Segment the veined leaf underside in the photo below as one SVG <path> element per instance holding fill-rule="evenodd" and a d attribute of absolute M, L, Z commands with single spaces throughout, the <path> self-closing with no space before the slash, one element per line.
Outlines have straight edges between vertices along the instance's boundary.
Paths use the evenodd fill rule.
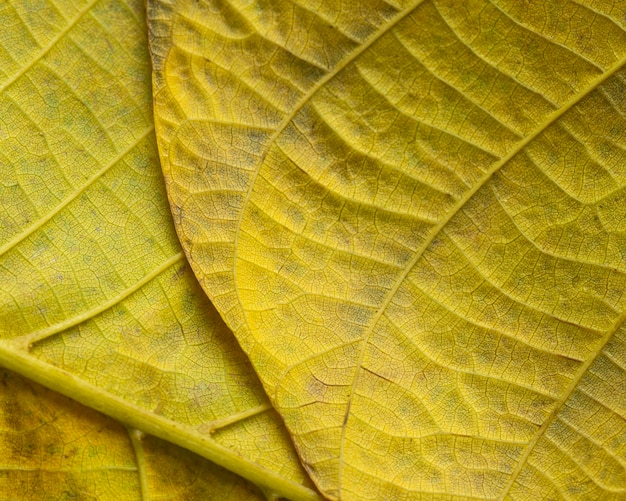
<path fill-rule="evenodd" d="M 624 69 L 626 42 L 624 7 L 614 2 L 540 2 L 439 0 L 355 7 L 356 3 L 153 2 L 151 15 L 157 125 L 161 157 L 179 235 L 196 274 L 246 351 L 293 436 L 305 465 L 325 494 L 344 499 L 407 499 L 424 495 L 456 495 L 468 499 L 525 499 L 532 495 L 569 499 L 599 496 L 618 499 L 624 492 L 624 410 L 604 400 L 623 382 L 624 260 L 626 249 L 624 218 Z M 589 423 L 596 413 L 615 425 L 612 432 Z"/>
<path fill-rule="evenodd" d="M 1 493 L 13 499 L 88 496 L 117 500 L 155 497 L 254 499 L 265 497 L 249 480 L 271 493 L 301 499 L 319 499 L 298 462 L 280 418 L 273 411 L 254 372 L 229 331 L 196 282 L 183 256 L 171 220 L 155 145 L 144 2 L 131 0 L 23 0 L 0 3 L 0 268 L 0 365 L 28 379 L 3 371 L 0 416 L 7 424 L 0 437 Z M 115 423 L 34 384 L 38 382 L 125 423 Z M 232 472 L 203 460 L 189 450 L 212 459 Z M 98 426 L 117 430 L 98 435 Z M 71 419 L 49 417 L 66 412 Z M 156 440 L 155 435 L 177 446 Z"/>

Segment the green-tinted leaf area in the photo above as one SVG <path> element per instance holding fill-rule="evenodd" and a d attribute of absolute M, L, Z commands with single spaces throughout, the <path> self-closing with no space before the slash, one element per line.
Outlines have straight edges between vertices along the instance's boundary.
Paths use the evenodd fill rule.
<path fill-rule="evenodd" d="M 108 418 L 6 370 L 0 370 L 0 491 L 4 499 L 26 500 L 33 499 L 61 500 L 76 499 L 81 493 L 104 500 L 125 499 L 139 499 L 141 491 L 139 479 L 139 470 L 127 432 L 120 424 Z"/>
<path fill-rule="evenodd" d="M 274 412 L 244 354 L 197 283 L 184 258 L 172 225 L 154 140 L 150 72 L 143 1 L 130 0 L 55 1 L 14 1 L 0 3 L 0 214 L 0 364 L 104 412 L 130 426 L 130 436 L 119 425 L 107 424 L 113 431 L 96 439 L 93 424 L 82 424 L 82 410 L 68 421 L 53 418 L 74 404 L 62 404 L 53 412 L 37 399 L 67 402 L 57 395 L 39 389 L 28 404 L 6 404 L 10 429 L 24 421 L 29 434 L 1 436 L 0 450 L 13 450 L 0 467 L 8 469 L 12 487 L 0 486 L 0 498 L 21 499 L 63 499 L 65 489 L 75 494 L 86 481 L 85 492 L 99 499 L 258 499 L 259 491 L 246 481 L 176 447 L 141 438 L 140 429 L 206 456 L 275 494 L 312 499 L 317 497 L 301 467 L 279 417 Z M 12 392 L 30 393 L 32 384 L 16 378 L 0 398 L 18 402 Z M 34 422 L 50 425 L 39 437 Z M 64 458 L 74 443 L 78 452 Z M 129 451 L 129 442 L 142 453 Z"/>
<path fill-rule="evenodd" d="M 150 13 L 159 148 L 177 228 L 195 274 L 246 350 L 318 486 L 327 496 L 345 499 L 617 500 L 626 497 L 626 294 L 626 9 L 622 2 L 583 0 L 465 0 L 276 2 L 153 0 Z"/>

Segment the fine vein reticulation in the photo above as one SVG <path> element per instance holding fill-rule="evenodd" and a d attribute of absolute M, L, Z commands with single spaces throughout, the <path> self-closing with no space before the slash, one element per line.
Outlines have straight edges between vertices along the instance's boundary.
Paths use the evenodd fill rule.
<path fill-rule="evenodd" d="M 300 499 L 319 499 L 300 464 L 279 416 L 273 411 L 251 366 L 229 331 L 198 285 L 185 259 L 172 224 L 155 143 L 144 1 L 127 0 L 46 0 L 34 2 L 0 1 L 0 202 L 0 471 L 0 497 L 14 500 L 84 498 L 116 501 L 159 498 L 212 499 L 265 499 L 265 493 Z M 88 410 L 54 392 L 60 392 L 119 421 Z M 212 458 L 219 466 L 196 455 Z"/>
<path fill-rule="evenodd" d="M 240 341 L 292 435 L 307 470 L 325 495 L 340 499 L 493 499 L 620 499 L 626 491 L 624 384 L 624 307 L 626 239 L 625 111 L 626 6 L 610 1 L 433 0 L 412 2 L 274 2 L 155 0 L 149 3 L 150 38 L 154 69 L 155 114 L 160 153 L 178 234 L 196 275 Z"/>

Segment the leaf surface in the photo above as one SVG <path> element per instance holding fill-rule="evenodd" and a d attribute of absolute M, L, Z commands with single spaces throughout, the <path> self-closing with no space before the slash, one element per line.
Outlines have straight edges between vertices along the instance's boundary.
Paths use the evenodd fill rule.
<path fill-rule="evenodd" d="M 80 495 L 82 478 L 90 485 L 86 492 L 100 499 L 260 499 L 262 491 L 242 478 L 250 479 L 270 494 L 305 499 L 317 498 L 296 456 L 280 418 L 274 413 L 250 364 L 189 270 L 174 232 L 156 151 L 144 8 L 142 1 L 97 0 L 93 1 L 5 1 L 0 7 L 0 216 L 0 365 L 109 415 L 128 426 L 130 433 L 108 419 L 80 409 L 57 395 L 14 376 L 0 399 L 13 415 L 7 418 L 9 431 L 0 437 L 0 450 L 14 449 L 12 454 L 0 454 L 0 478 L 16 487 L 0 486 L 1 498 L 56 499 Z M 151 437 L 141 438 L 144 431 L 212 459 L 237 475 L 213 465 L 184 450 Z M 62 457 L 71 442 L 85 449 L 70 461 Z M 101 424 L 114 430 L 105 436 L 92 431 Z M 30 431 L 41 420 L 43 430 L 19 432 L 22 420 Z M 61 471 L 47 475 L 47 464 L 58 464 Z M 80 480 L 70 490 L 63 477 Z M 103 472 L 90 474 L 91 465 Z M 41 451 L 51 449 L 49 460 Z"/>
<path fill-rule="evenodd" d="M 47 499 L 51 500 L 96 499 L 104 501 L 126 499 L 193 500 L 220 499 L 235 501 L 264 499 L 261 492 L 243 479 L 185 450 L 151 436 L 143 436 L 135 430 L 130 432 L 119 423 L 109 418 L 11 372 L 0 369 L 0 383 L 2 390 L 0 397 L 0 491 L 5 499 L 18 500 Z M 176 472 L 176 478 L 162 474 L 167 471 Z"/>
<path fill-rule="evenodd" d="M 380 2 L 300 2 L 151 0 L 149 10 L 159 148 L 177 230 L 196 275 L 249 356 L 277 410 L 282 415 L 309 472 L 325 495 L 340 499 L 622 499 L 626 494 L 626 362 L 625 299 L 626 245 L 626 7 L 622 2 L 596 1 L 439 0 Z"/>

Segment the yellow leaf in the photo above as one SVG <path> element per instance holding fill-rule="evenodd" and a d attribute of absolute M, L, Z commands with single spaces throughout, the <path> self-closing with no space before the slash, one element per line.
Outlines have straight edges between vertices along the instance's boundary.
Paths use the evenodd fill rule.
<path fill-rule="evenodd" d="M 0 230 L 0 365 L 121 421 L 132 431 L 127 435 L 118 423 L 108 436 L 83 431 L 111 421 L 101 417 L 90 418 L 95 424 L 84 423 L 82 415 L 94 416 L 54 394 L 37 389 L 28 404 L 14 394 L 30 395 L 32 384 L 17 379 L 0 393 L 0 402 L 19 402 L 0 437 L 0 470 L 10 484 L 0 484 L 0 499 L 62 499 L 64 495 L 105 499 L 171 499 L 260 497 L 260 490 L 240 477 L 251 480 L 268 493 L 303 499 L 318 499 L 300 465 L 281 420 L 272 409 L 247 359 L 190 272 L 174 232 L 156 151 L 151 105 L 150 66 L 142 0 L 48 1 L 18 1 L 0 3 Z M 141 435 L 144 431 L 208 458 L 242 477 L 218 468 L 184 450 Z M 74 443 L 94 454 L 81 452 L 68 463 L 62 452 Z M 18 437 L 22 419 L 31 431 L 41 419 L 47 428 Z M 40 450 L 51 449 L 50 465 Z M 47 467 L 63 470 L 48 477 Z M 118 465 L 129 470 L 118 474 Z"/>
<path fill-rule="evenodd" d="M 214 499 L 238 501 L 264 499 L 261 493 L 240 477 L 182 449 L 150 436 L 143 437 L 135 431 L 128 432 L 121 424 L 4 369 L 0 369 L 0 471 L 0 492 L 4 499 L 19 500 L 47 499 L 51 500 L 96 499 L 101 501 L 126 499 L 199 500 Z M 175 478 L 163 472 L 176 472 Z"/>
<path fill-rule="evenodd" d="M 150 0 L 149 13 L 159 147 L 169 195 L 182 244 L 201 283 L 238 338 L 291 433 L 308 470 L 324 494 L 337 499 L 473 499 L 510 500 L 561 499 L 623 499 L 626 495 L 626 186 L 626 5 L 610 1 L 429 0 L 380 2 L 339 1 Z"/>

